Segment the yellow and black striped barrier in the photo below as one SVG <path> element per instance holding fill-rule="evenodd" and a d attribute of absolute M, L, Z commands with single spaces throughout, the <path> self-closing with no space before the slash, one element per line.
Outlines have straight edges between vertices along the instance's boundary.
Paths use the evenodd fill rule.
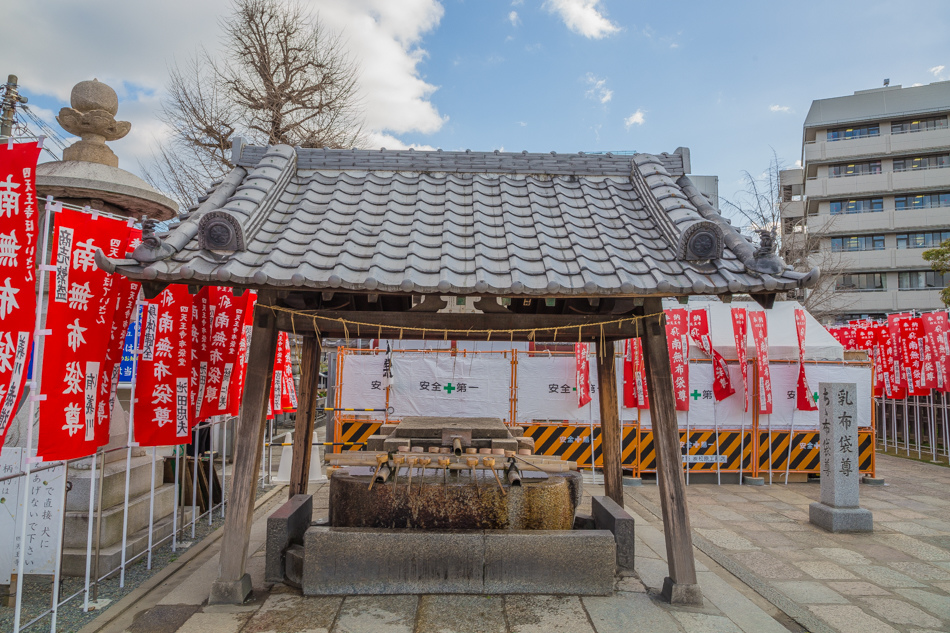
<path fill-rule="evenodd" d="M 355 412 L 387 412 L 391 413 L 394 411 L 394 407 L 384 408 L 342 408 L 326 407 L 322 410 L 329 412 L 330 411 Z"/>
<path fill-rule="evenodd" d="M 719 466 L 719 472 L 740 472 L 740 451 L 743 455 L 741 467 L 748 473 L 752 472 L 753 464 L 753 434 L 749 431 L 745 431 L 745 438 L 743 443 L 743 432 L 739 430 L 719 430 L 718 435 L 718 450 L 715 429 L 690 431 L 688 439 L 686 431 L 680 431 L 680 446 L 684 469 L 688 467 L 691 472 L 717 472 L 717 462 Z M 656 472 L 656 453 L 652 429 L 640 429 L 639 434 L 639 472 Z"/>
<path fill-rule="evenodd" d="M 312 442 L 311 446 L 364 446 L 367 442 Z M 265 443 L 265 447 L 275 447 L 294 446 L 293 442 L 287 442 L 283 443 Z"/>
<path fill-rule="evenodd" d="M 378 422 L 344 421 L 341 424 L 341 433 L 339 445 L 346 447 L 348 451 L 360 450 L 360 447 L 366 444 L 367 439 L 372 435 L 376 434 L 382 423 Z"/>
<path fill-rule="evenodd" d="M 760 430 L 758 434 L 758 468 L 760 473 L 781 473 L 785 472 L 819 474 L 821 469 L 820 442 L 820 434 L 817 430 L 795 431 L 791 441 L 791 450 L 789 450 L 790 431 L 785 430 L 769 432 Z M 874 461 L 873 433 L 869 430 L 859 430 L 858 470 L 862 473 L 873 473 Z M 771 447 L 771 465 L 770 462 L 770 445 Z"/>
<path fill-rule="evenodd" d="M 524 426 L 524 435 L 535 440 L 535 455 L 558 457 L 566 461 L 575 461 L 579 467 L 590 467 L 592 449 L 596 456 L 595 467 L 602 467 L 603 463 L 601 448 L 601 431 L 599 426 L 593 427 L 593 444 L 591 440 L 591 428 L 587 425 L 536 424 Z M 635 427 L 623 427 L 621 439 L 622 445 L 622 466 L 627 469 L 634 469 L 636 461 Z"/>

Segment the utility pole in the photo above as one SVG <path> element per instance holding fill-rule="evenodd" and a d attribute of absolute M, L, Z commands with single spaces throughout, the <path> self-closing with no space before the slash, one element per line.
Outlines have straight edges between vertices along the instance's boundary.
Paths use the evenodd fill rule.
<path fill-rule="evenodd" d="M 15 117 L 15 110 L 18 103 L 26 104 L 28 100 L 27 97 L 18 94 L 17 76 L 11 74 L 8 77 L 0 109 L 0 139 L 6 139 L 12 136 Z"/>

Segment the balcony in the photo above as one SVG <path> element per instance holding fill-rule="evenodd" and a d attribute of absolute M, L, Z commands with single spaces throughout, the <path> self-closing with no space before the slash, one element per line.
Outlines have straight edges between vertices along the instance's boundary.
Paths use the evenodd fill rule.
<path fill-rule="evenodd" d="M 840 265 L 843 271 L 873 271 L 877 272 L 893 268 L 894 264 L 894 249 L 884 249 L 880 250 L 856 251 L 845 251 L 833 253 L 840 258 Z"/>
<path fill-rule="evenodd" d="M 909 133 L 893 134 L 885 133 L 884 127 L 890 128 L 889 123 L 882 125 L 882 132 L 881 136 L 834 141 L 819 140 L 805 143 L 804 150 L 805 163 L 817 161 L 836 161 L 886 155 L 894 153 L 899 154 L 923 152 L 950 147 L 950 128 Z"/>
<path fill-rule="evenodd" d="M 781 216 L 784 218 L 802 218 L 805 214 L 805 203 L 801 200 L 793 200 L 795 201 L 784 202 L 780 204 Z"/>
<path fill-rule="evenodd" d="M 882 192 L 890 190 L 890 181 L 891 171 L 879 174 L 848 176 L 829 178 L 825 176 L 814 178 L 809 178 L 806 182 L 805 190 L 806 196 L 810 198 L 819 197 L 856 197 L 869 192 Z"/>
<path fill-rule="evenodd" d="M 950 188 L 950 167 L 910 170 L 898 172 L 893 172 L 891 185 L 894 191 L 911 190 L 917 192 L 941 188 L 943 189 Z"/>

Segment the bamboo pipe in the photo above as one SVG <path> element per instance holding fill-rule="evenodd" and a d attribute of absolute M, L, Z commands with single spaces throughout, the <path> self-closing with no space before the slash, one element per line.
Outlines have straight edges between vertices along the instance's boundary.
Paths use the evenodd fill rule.
<path fill-rule="evenodd" d="M 394 455 L 393 460 L 395 468 L 394 480 L 394 493 L 398 484 L 398 480 L 399 468 L 405 461 L 405 456 L 396 454 L 398 455 Z"/>
<path fill-rule="evenodd" d="M 477 478 L 475 472 L 475 467 L 479 461 L 477 457 L 466 457 L 466 462 L 469 467 L 471 474 L 475 484 L 476 489 L 478 492 L 478 485 Z"/>
<path fill-rule="evenodd" d="M 507 494 L 502 484 L 495 468 L 495 459 L 492 457 L 486 457 L 482 460 L 484 465 L 490 468 L 491 472 L 496 480 L 503 496 Z"/>
<path fill-rule="evenodd" d="M 455 437 L 453 440 L 453 450 L 454 454 L 458 457 L 462 455 L 463 450 L 462 449 L 461 438 Z"/>
<path fill-rule="evenodd" d="M 410 457 L 407 462 L 408 466 L 409 475 L 407 491 L 407 496 L 411 491 L 411 484 L 413 469 L 418 463 L 419 459 L 415 457 Z"/>
<path fill-rule="evenodd" d="M 516 464 L 513 458 L 509 460 L 506 472 L 506 475 L 511 486 L 522 486 L 522 480 L 521 473 Z"/>
<path fill-rule="evenodd" d="M 376 470 L 373 475 L 369 484 L 368 490 L 371 491 L 382 466 L 388 462 L 388 455 L 377 455 L 376 458 L 377 465 Z"/>

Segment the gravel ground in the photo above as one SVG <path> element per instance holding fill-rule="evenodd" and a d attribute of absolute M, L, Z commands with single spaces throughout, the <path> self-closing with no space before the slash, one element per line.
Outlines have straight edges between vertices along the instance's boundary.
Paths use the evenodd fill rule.
<path fill-rule="evenodd" d="M 108 599 L 115 603 L 188 550 L 180 546 L 184 543 L 197 543 L 223 525 L 223 520 L 220 516 L 220 508 L 216 508 L 213 523 L 209 526 L 206 515 L 196 524 L 194 541 L 191 537 L 191 525 L 187 524 L 180 540 L 177 552 L 172 552 L 170 539 L 153 550 L 151 570 L 146 569 L 146 556 L 142 556 L 126 568 L 125 588 L 120 588 L 118 571 L 111 577 L 100 582 L 98 594 L 100 599 Z M 50 608 L 52 581 L 51 576 L 26 576 L 23 589 L 24 603 L 21 617 L 21 630 L 38 631 L 48 631 L 50 627 L 50 614 L 43 616 L 27 629 L 22 628 L 41 613 Z M 76 632 L 99 615 L 99 611 L 83 612 L 83 594 L 81 593 L 65 604 L 60 606 L 57 618 L 57 631 L 61 633 Z M 62 583 L 61 600 L 83 590 L 84 577 L 65 577 Z M 14 607 L 0 607 L 0 632 L 13 631 Z M 258 497 L 273 487 L 258 485 Z M 15 592 L 15 585 L 10 589 Z"/>

